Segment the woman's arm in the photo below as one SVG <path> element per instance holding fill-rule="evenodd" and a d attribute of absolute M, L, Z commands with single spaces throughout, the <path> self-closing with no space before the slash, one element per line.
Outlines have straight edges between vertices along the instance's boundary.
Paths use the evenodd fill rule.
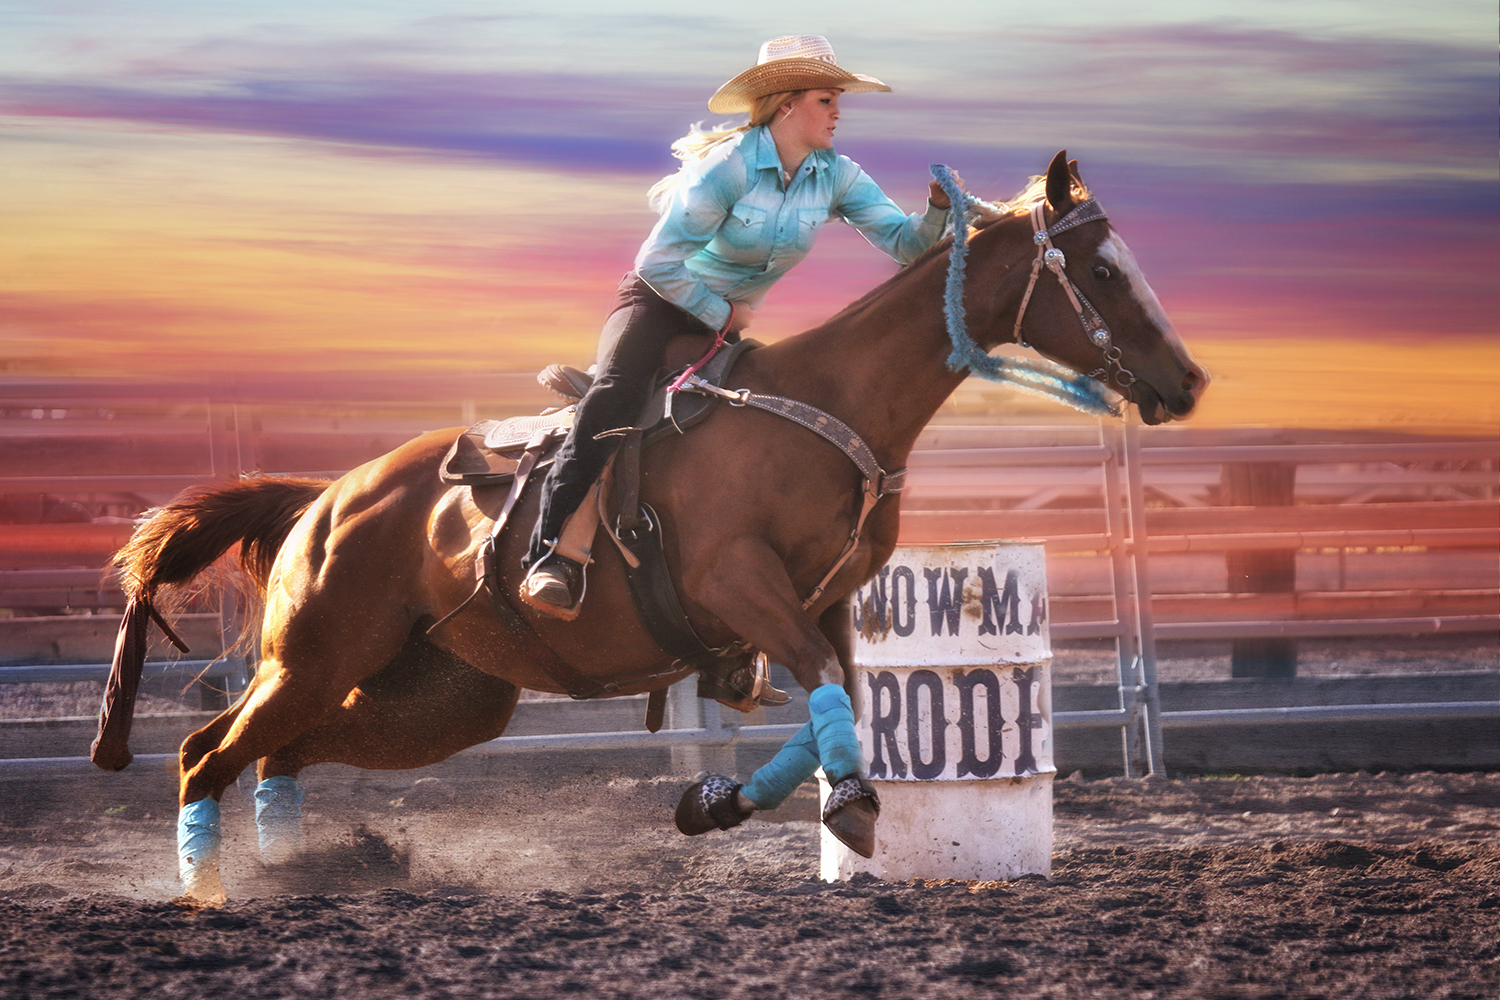
<path fill-rule="evenodd" d="M 901 210 L 857 164 L 845 157 L 839 157 L 840 180 L 846 182 L 844 193 L 832 209 L 857 229 L 869 242 L 903 264 L 910 262 L 935 243 L 941 237 L 949 215 L 946 197 L 930 199 L 924 213 L 908 215 Z"/>
<path fill-rule="evenodd" d="M 746 185 L 746 168 L 742 157 L 732 148 L 723 156 L 710 155 L 711 162 L 687 166 L 672 191 L 669 204 L 636 257 L 635 270 L 661 297 L 690 313 L 715 330 L 723 329 L 731 314 L 731 303 L 712 291 L 684 265 L 713 239 L 733 205 L 743 196 Z M 737 329 L 748 323 L 749 315 L 736 317 Z"/>

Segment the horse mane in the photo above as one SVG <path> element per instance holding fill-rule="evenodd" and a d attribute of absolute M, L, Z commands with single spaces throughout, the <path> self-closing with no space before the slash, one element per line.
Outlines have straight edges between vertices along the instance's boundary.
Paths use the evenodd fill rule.
<path fill-rule="evenodd" d="M 943 237 L 916 258 L 899 269 L 895 274 L 840 310 L 825 322 L 832 323 L 864 308 L 875 299 L 881 298 L 896 288 L 912 274 L 922 270 L 931 259 L 947 255 L 954 239 L 949 235 Z M 1046 175 L 1035 175 L 1030 177 L 1023 188 L 1001 205 L 1009 210 L 1002 215 L 972 224 L 971 230 L 982 230 L 1007 218 L 1028 215 L 1032 206 L 1046 199 Z M 1074 172 L 1071 177 L 1070 192 L 1075 202 L 1082 202 L 1092 197 L 1088 188 Z"/>

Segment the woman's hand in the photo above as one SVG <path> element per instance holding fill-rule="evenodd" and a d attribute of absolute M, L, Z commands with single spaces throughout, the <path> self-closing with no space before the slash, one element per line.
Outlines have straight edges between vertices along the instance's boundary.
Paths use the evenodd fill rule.
<path fill-rule="evenodd" d="M 951 199 L 938 181 L 934 178 L 929 185 L 929 201 L 932 206 L 941 210 L 947 210 L 951 208 Z M 952 174 L 954 180 L 961 191 L 968 193 L 962 178 L 955 170 Z"/>
<path fill-rule="evenodd" d="M 733 313 L 728 326 L 728 332 L 740 332 L 747 328 L 755 319 L 756 311 L 746 303 L 742 301 L 731 302 Z"/>

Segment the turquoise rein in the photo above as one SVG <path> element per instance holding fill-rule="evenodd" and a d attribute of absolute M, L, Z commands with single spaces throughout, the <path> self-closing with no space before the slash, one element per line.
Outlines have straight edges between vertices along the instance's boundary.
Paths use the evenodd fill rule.
<path fill-rule="evenodd" d="M 950 168 L 941 164 L 931 164 L 931 172 L 949 198 L 952 205 L 954 237 L 946 283 L 944 309 L 948 332 L 953 348 L 947 360 L 948 369 L 956 372 L 965 368 L 984 379 L 1009 385 L 1057 401 L 1094 416 L 1122 416 L 1121 406 L 1109 398 L 1112 393 L 1099 381 L 1044 359 L 993 356 L 980 349 L 968 333 L 963 303 L 968 231 L 968 207 L 973 205 L 996 208 L 960 188 Z"/>

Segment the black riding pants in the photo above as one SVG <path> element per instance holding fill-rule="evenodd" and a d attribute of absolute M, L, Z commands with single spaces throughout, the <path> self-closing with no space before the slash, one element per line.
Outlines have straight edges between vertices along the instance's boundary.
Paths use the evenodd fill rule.
<path fill-rule="evenodd" d="M 634 426 L 650 396 L 667 342 L 682 333 L 702 337 L 705 352 L 716 332 L 692 315 L 663 299 L 634 272 L 627 274 L 619 285 L 616 302 L 602 329 L 598 347 L 594 383 L 578 405 L 572 428 L 542 484 L 540 512 L 531 537 L 527 566 L 548 552 L 548 543 L 558 538 L 565 521 L 578 507 L 622 439 L 618 436 L 598 437 L 602 432 Z"/>

